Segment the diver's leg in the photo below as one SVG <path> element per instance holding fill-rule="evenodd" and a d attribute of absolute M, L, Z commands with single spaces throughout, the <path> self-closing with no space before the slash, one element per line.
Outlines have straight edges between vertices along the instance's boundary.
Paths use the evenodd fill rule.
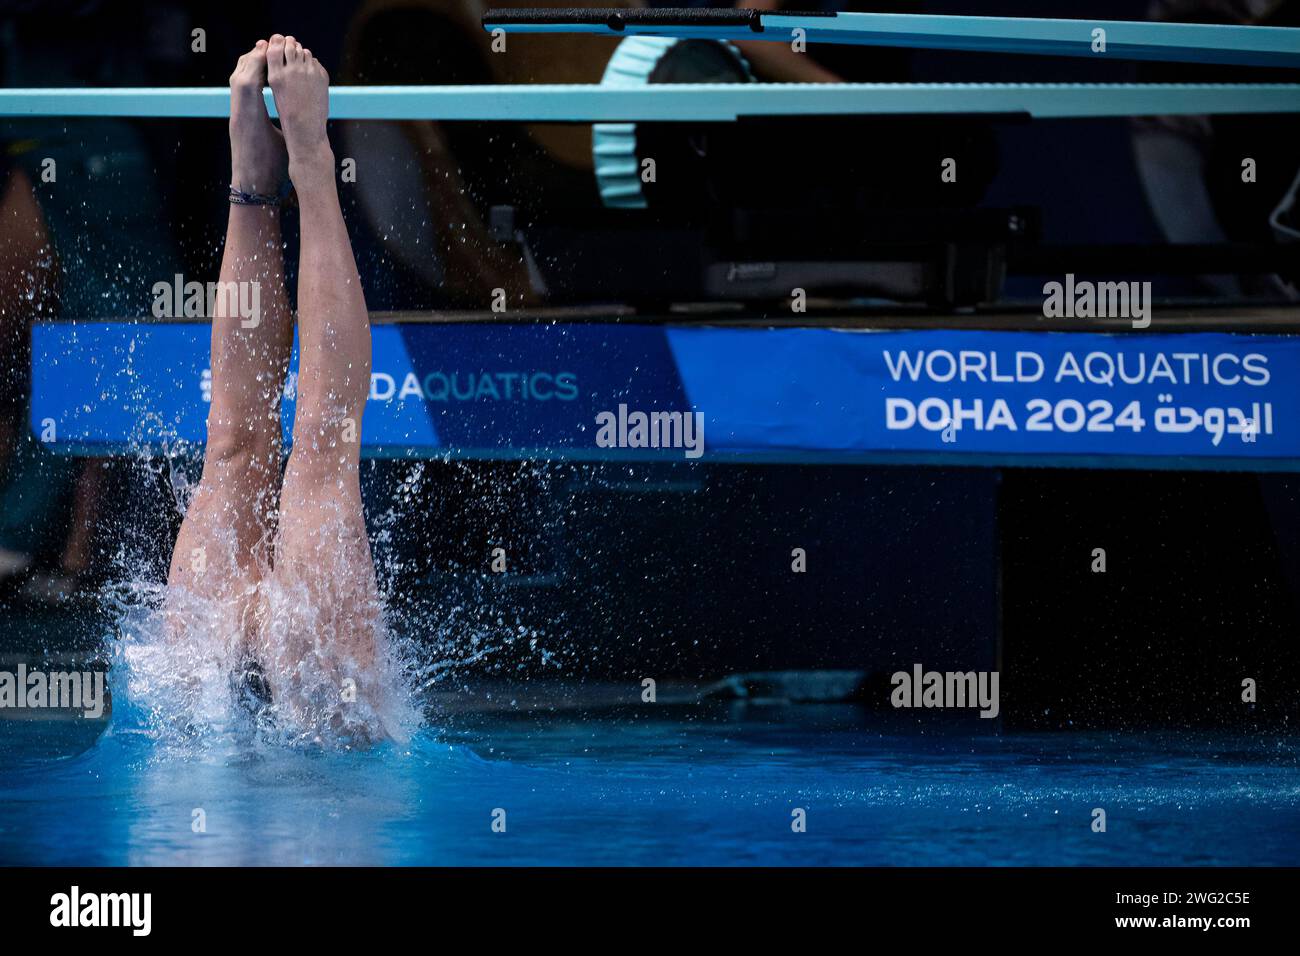
<path fill-rule="evenodd" d="M 280 471 L 280 398 L 292 343 L 293 328 L 284 281 L 279 209 L 273 206 L 231 204 L 220 276 L 221 289 L 235 288 L 235 302 L 218 294 L 212 322 L 211 345 L 212 398 L 202 478 L 189 506 L 174 549 L 168 587 L 207 597 L 224 597 L 253 585 L 269 545 Z M 240 59 L 231 78 L 231 113 L 232 185 L 246 193 L 275 193 L 284 175 L 286 155 L 281 135 L 269 119 L 262 96 L 266 73 L 266 41 L 262 41 Z"/>
<path fill-rule="evenodd" d="M 279 693 L 276 681 L 288 682 L 288 697 L 326 705 L 319 696 L 349 676 L 362 685 L 372 675 L 381 610 L 360 496 L 359 461 L 361 421 L 370 381 L 371 343 L 368 313 L 339 203 L 332 152 L 326 134 L 329 80 L 325 69 L 295 39 L 274 37 L 269 50 L 269 76 L 289 154 L 289 171 L 299 200 L 301 227 L 298 309 L 300 362 L 292 448 L 283 483 L 273 568 L 278 592 L 296 595 L 267 638 L 273 642 L 272 692 Z M 325 670 L 315 678 L 325 685 L 292 687 L 293 682 L 306 678 L 300 664 L 310 650 Z"/>

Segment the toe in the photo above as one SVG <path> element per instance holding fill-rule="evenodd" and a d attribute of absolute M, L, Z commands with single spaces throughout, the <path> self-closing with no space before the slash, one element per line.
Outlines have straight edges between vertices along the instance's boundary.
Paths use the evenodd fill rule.
<path fill-rule="evenodd" d="M 251 51 L 240 57 L 228 80 L 232 88 L 242 88 L 250 85 L 255 81 L 258 71 L 255 55 L 257 51 Z"/>
<path fill-rule="evenodd" d="M 260 80 L 264 77 L 267 64 L 266 41 L 259 40 L 256 46 L 241 58 L 240 64 L 245 73 L 255 80 Z"/>
<path fill-rule="evenodd" d="M 267 48 L 267 57 L 268 69 L 272 75 L 276 75 L 286 62 L 286 38 L 278 33 L 270 38 Z"/>

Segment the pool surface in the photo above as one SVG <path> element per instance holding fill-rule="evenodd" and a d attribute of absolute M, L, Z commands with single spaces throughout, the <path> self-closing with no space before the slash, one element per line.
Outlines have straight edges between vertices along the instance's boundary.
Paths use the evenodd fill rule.
<path fill-rule="evenodd" d="M 905 723 L 843 704 L 761 706 L 714 702 L 583 712 L 458 716 L 449 727 L 427 726 L 405 745 L 358 753 L 292 750 L 236 735 L 185 749 L 153 738 L 121 714 L 88 750 L 56 721 L 0 721 L 0 862 L 7 864 L 354 865 L 697 865 L 1294 865 L 1300 862 L 1300 774 L 1295 737 L 1152 733 L 999 734 L 982 726 Z M 1106 833 L 1092 832 L 1093 808 L 1106 810 Z M 806 832 L 792 830 L 795 809 L 806 811 Z"/>

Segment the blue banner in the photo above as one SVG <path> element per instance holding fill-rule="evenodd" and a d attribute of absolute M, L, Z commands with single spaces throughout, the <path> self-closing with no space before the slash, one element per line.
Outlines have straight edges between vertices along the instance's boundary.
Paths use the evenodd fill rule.
<path fill-rule="evenodd" d="M 1300 469 L 1300 338 L 1273 335 L 998 332 L 956 330 L 868 331 L 601 324 L 474 324 L 377 325 L 374 329 L 372 384 L 362 429 L 363 452 L 371 456 L 774 461 L 882 461 Z M 38 323 L 33 330 L 32 431 L 56 452 L 99 454 L 203 442 L 211 384 L 208 368 L 209 328 L 205 323 Z M 296 351 L 283 402 L 286 435 L 292 420 L 296 379 Z"/>

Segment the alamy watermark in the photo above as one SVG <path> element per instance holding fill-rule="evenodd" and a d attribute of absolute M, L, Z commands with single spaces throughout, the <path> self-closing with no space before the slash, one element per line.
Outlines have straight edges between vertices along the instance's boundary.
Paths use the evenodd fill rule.
<path fill-rule="evenodd" d="M 1147 329 L 1151 323 L 1151 282 L 1094 282 L 1086 280 L 1075 281 L 1074 274 L 1068 273 L 1064 282 L 1050 281 L 1043 286 L 1043 315 L 1047 318 L 1118 318 L 1131 319 L 1133 329 Z"/>
<path fill-rule="evenodd" d="M 130 927 L 134 936 L 140 937 L 151 935 L 151 893 L 82 893 L 78 885 L 73 885 L 68 893 L 56 893 L 51 898 L 50 926 L 58 928 L 93 927 Z"/>
<path fill-rule="evenodd" d="M 619 404 L 617 411 L 600 411 L 595 420 L 598 427 L 596 445 L 602 448 L 683 448 L 686 459 L 698 459 L 703 454 L 704 440 L 704 416 L 702 412 L 656 412 L 629 411 L 626 404 Z"/>
<path fill-rule="evenodd" d="M 16 671 L 0 670 L 0 716 L 7 709 L 58 709 L 82 712 L 83 716 L 91 720 L 103 716 L 105 703 L 105 676 L 103 671 L 70 672 L 30 670 L 21 662 Z"/>
<path fill-rule="evenodd" d="M 172 282 L 158 281 L 152 288 L 153 299 L 152 312 L 156 318 L 201 318 L 226 317 L 239 318 L 244 329 L 256 328 L 260 323 L 260 282 L 256 280 L 202 283 L 197 281 L 185 282 L 181 274 L 176 274 Z"/>
<path fill-rule="evenodd" d="M 922 664 L 915 664 L 911 671 L 896 671 L 891 678 L 894 689 L 891 694 L 891 704 L 896 708 L 980 708 L 980 718 L 997 718 L 999 711 L 999 673 L 995 671 L 941 672 L 924 670 Z"/>

